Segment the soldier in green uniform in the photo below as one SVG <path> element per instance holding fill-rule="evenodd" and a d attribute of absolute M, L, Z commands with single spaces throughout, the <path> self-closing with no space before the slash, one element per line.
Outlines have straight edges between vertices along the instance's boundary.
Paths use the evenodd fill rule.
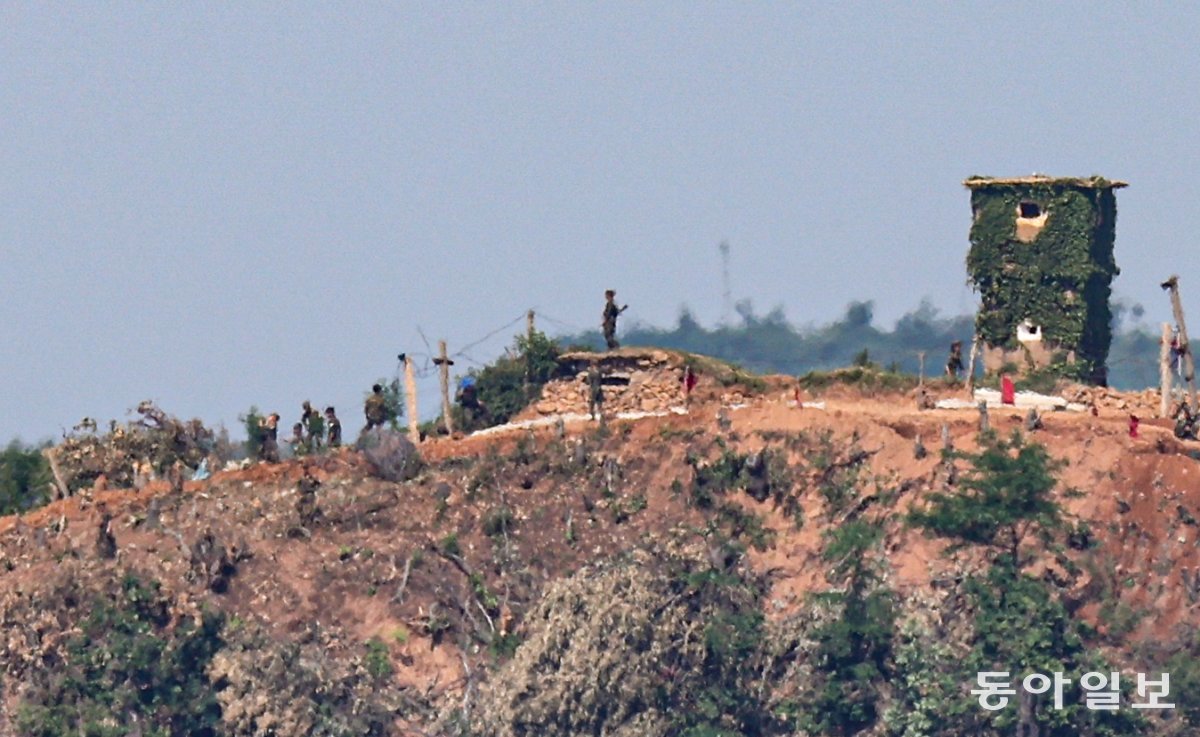
<path fill-rule="evenodd" d="M 946 373 L 949 378 L 954 381 L 958 381 L 960 372 L 964 371 L 964 365 L 962 355 L 962 341 L 955 341 L 951 343 L 950 352 L 946 367 Z"/>
<path fill-rule="evenodd" d="M 605 291 L 606 302 L 602 317 L 602 323 L 603 333 L 608 349 L 612 350 L 620 347 L 618 342 L 615 337 L 617 318 L 622 313 L 628 308 L 628 304 L 618 308 L 615 302 L 615 291 L 610 289 Z"/>
<path fill-rule="evenodd" d="M 276 413 L 272 413 L 262 421 L 261 427 L 262 431 L 259 460 L 272 463 L 279 463 L 279 453 L 277 437 L 280 416 Z"/>
<path fill-rule="evenodd" d="M 337 417 L 333 406 L 330 406 L 325 409 L 325 422 L 327 430 L 327 445 L 331 448 L 336 448 L 341 446 L 342 440 L 342 434 L 340 421 Z"/>
<path fill-rule="evenodd" d="M 588 371 L 589 401 L 589 412 L 592 420 L 598 416 L 602 417 L 603 394 L 601 373 L 596 363 L 593 362 L 590 366 Z"/>
<path fill-rule="evenodd" d="M 383 387 L 376 383 L 372 388 L 372 393 L 366 400 L 364 404 L 364 412 L 367 424 L 365 429 L 369 430 L 375 427 L 379 427 L 383 426 L 387 419 L 387 411 L 386 400 L 383 394 Z"/>
<path fill-rule="evenodd" d="M 316 493 L 321 485 L 320 481 L 312 476 L 310 468 L 306 465 L 303 471 L 303 475 L 298 485 L 297 504 L 297 514 L 301 528 L 307 528 L 311 527 L 320 514 L 317 504 L 317 498 Z"/>

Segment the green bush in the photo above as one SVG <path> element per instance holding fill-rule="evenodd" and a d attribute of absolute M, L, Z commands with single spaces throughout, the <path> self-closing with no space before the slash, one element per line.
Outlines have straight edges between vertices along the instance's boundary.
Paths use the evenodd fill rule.
<path fill-rule="evenodd" d="M 259 456 L 265 436 L 265 431 L 262 424 L 265 418 L 256 406 L 252 406 L 245 414 L 238 417 L 243 424 L 247 437 L 245 448 L 248 457 L 253 459 Z"/>
<path fill-rule="evenodd" d="M 388 647 L 376 637 L 366 643 L 366 654 L 364 660 L 364 666 L 373 679 L 380 680 L 393 674 L 393 668 Z"/>
<path fill-rule="evenodd" d="M 1020 433 L 1015 432 L 1008 441 L 983 435 L 982 449 L 979 453 L 953 452 L 949 458 L 968 460 L 970 467 L 960 482 L 960 487 L 951 494 L 935 493 L 930 495 L 927 509 L 912 511 L 908 517 L 910 523 L 934 535 L 951 539 L 958 545 L 968 544 L 988 546 L 999 556 L 1008 556 L 1009 565 L 1022 566 L 1021 547 L 1031 533 L 1046 534 L 1063 526 L 1061 511 L 1052 494 L 1058 483 L 1056 473 L 1064 464 L 1051 458 L 1042 445 L 1026 443 Z"/>
<path fill-rule="evenodd" d="M 52 478 L 48 463 L 42 452 L 45 445 L 37 446 L 27 446 L 14 438 L 0 454 L 0 515 L 4 515 L 22 512 L 47 501 Z"/>
<path fill-rule="evenodd" d="M 809 731 L 818 734 L 854 735 L 873 726 L 879 718 L 880 686 L 891 675 L 890 661 L 896 626 L 894 593 L 882 585 L 880 565 L 872 554 L 883 537 L 879 525 L 859 519 L 845 523 L 828 534 L 822 557 L 831 564 L 833 578 L 845 582 L 841 589 L 822 594 L 817 598 L 835 606 L 836 615 L 815 628 L 812 636 L 817 644 L 813 682 L 807 684 L 801 723 Z"/>
<path fill-rule="evenodd" d="M 27 693 L 16 714 L 19 732 L 30 737 L 124 737 L 135 722 L 146 737 L 173 737 L 177 735 L 216 735 L 221 714 L 213 685 L 207 679 L 205 668 L 222 645 L 222 616 L 207 611 L 198 625 L 186 620 L 171 628 L 166 600 L 159 594 L 157 583 L 145 584 L 128 574 L 113 597 L 99 596 L 76 609 L 79 626 L 67 641 L 53 666 L 32 674 Z"/>
<path fill-rule="evenodd" d="M 477 418 L 477 426 L 458 410 L 455 419 L 467 432 L 486 426 L 506 423 L 540 394 L 541 387 L 559 374 L 558 357 L 563 351 L 558 343 L 539 331 L 517 336 L 513 350 L 482 369 L 470 371 L 470 375 L 475 378 L 478 399 L 487 410 L 487 417 Z"/>

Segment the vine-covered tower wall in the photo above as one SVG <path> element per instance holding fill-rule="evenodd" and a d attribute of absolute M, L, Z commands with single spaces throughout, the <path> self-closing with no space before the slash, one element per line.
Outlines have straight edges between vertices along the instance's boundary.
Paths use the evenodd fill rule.
<path fill-rule="evenodd" d="M 973 177 L 963 182 L 971 191 L 973 218 L 967 264 L 970 281 L 980 294 L 981 304 L 976 320 L 977 333 L 984 346 L 984 366 L 989 371 L 1051 369 L 1096 384 L 1106 384 L 1106 362 L 1111 340 L 1110 282 L 1119 272 L 1114 255 L 1116 208 L 1114 190 L 1126 184 L 1098 177 L 1082 179 L 1035 176 L 1017 179 Z"/>

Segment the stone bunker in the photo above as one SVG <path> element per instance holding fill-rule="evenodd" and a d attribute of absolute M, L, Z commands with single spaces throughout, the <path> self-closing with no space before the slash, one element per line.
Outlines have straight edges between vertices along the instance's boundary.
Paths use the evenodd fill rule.
<path fill-rule="evenodd" d="M 533 406 L 537 416 L 588 414 L 589 405 L 588 370 L 595 363 L 601 373 L 604 402 L 603 410 L 607 413 L 638 412 L 656 413 L 665 412 L 684 405 L 683 378 L 686 363 L 684 357 L 677 353 L 656 349 L 622 348 L 601 353 L 585 352 L 569 352 L 558 356 L 561 378 L 550 381 L 543 387 L 541 397 Z"/>

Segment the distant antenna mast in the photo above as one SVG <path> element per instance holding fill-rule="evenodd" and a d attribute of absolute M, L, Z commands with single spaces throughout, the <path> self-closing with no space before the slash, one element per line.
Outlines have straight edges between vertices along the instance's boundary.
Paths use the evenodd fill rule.
<path fill-rule="evenodd" d="M 721 255 L 722 265 L 722 280 L 723 290 L 722 297 L 723 301 L 721 322 L 725 324 L 729 322 L 732 305 L 732 300 L 730 284 L 729 258 L 730 248 L 728 241 L 723 240 L 719 245 L 719 251 Z"/>

